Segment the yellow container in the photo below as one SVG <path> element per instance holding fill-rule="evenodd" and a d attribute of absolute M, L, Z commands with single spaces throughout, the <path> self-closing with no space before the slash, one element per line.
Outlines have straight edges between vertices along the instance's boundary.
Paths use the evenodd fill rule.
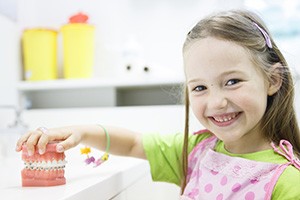
<path fill-rule="evenodd" d="M 24 76 L 25 80 L 35 81 L 40 80 L 49 80 L 57 78 L 57 31 L 52 30 L 48 29 L 28 29 L 23 32 L 22 41 L 24 68 Z"/>
<path fill-rule="evenodd" d="M 94 35 L 95 30 L 94 26 L 82 23 L 69 23 L 71 24 L 64 25 L 61 29 L 62 33 L 63 45 L 63 68 L 64 78 L 68 79 L 77 78 L 91 78 L 93 74 L 94 58 L 94 50 L 95 44 L 94 40 L 95 34 Z"/>

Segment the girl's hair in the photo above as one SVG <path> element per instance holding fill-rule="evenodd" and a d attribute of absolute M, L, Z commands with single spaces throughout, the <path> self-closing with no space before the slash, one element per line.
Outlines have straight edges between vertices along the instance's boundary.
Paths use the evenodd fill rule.
<path fill-rule="evenodd" d="M 294 85 L 291 73 L 285 59 L 270 35 L 270 34 L 262 20 L 255 14 L 249 11 L 241 10 L 231 10 L 208 16 L 196 24 L 188 34 L 183 47 L 183 52 L 189 48 L 192 43 L 203 38 L 212 37 L 233 42 L 243 47 L 248 53 L 253 62 L 265 75 L 270 82 L 274 81 L 276 76 L 278 77 L 278 70 L 275 75 L 272 66 L 277 63 L 280 63 L 279 72 L 282 80 L 282 84 L 279 90 L 273 96 L 268 96 L 267 108 L 261 120 L 261 124 L 264 136 L 276 144 L 283 139 L 287 140 L 293 145 L 296 155 L 300 156 L 300 135 L 294 107 Z M 184 140 L 182 160 L 183 166 L 183 172 L 182 193 L 186 184 L 188 148 L 189 120 L 189 102 L 187 86 L 185 86 L 185 106 L 186 114 Z M 263 29 L 269 36 L 271 41 L 272 47 L 266 43 L 266 36 L 263 35 Z"/>

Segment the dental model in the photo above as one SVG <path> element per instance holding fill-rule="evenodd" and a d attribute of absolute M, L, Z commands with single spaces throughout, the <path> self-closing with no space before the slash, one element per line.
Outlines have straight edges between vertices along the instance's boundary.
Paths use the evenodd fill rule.
<path fill-rule="evenodd" d="M 64 153 L 56 153 L 56 142 L 47 144 L 45 153 L 41 155 L 37 151 L 30 157 L 27 150 L 26 145 L 22 145 L 22 159 L 24 162 L 25 166 L 21 173 L 22 177 L 22 187 L 35 186 L 51 186 L 62 185 L 66 183 L 66 180 L 64 176 L 64 170 L 66 162 Z"/>

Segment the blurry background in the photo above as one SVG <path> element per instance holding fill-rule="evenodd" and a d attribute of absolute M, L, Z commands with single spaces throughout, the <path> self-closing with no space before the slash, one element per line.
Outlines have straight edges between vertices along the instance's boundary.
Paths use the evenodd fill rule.
<path fill-rule="evenodd" d="M 27 108 L 55 108 L 107 106 L 180 104 L 180 97 L 175 86 L 180 86 L 183 80 L 183 71 L 181 49 L 186 34 L 197 21 L 210 12 L 232 8 L 246 8 L 255 11 L 265 20 L 275 39 L 288 60 L 292 69 L 299 72 L 300 23 L 300 3 L 296 0 L 279 1 L 261 0 L 252 1 L 248 0 L 234 0 L 229 2 L 223 0 L 201 1 L 203 0 L 173 1 L 167 0 L 150 2 L 143 0 L 139 1 L 133 0 L 116 1 L 88 0 L 84 1 L 66 0 L 62 1 L 58 0 L 14 0 L 8 1 L 0 0 L 0 21 L 3 31 L 1 31 L 0 64 L 1 69 L 0 88 L 4 95 L 0 100 L 0 105 L 12 104 Z M 63 75 L 67 67 L 63 66 L 67 56 L 64 51 L 62 28 L 69 22 L 69 18 L 80 12 L 88 16 L 88 24 L 94 27 L 92 41 L 93 45 L 90 49 L 91 55 L 86 61 L 92 60 L 91 66 L 85 66 L 92 69 L 88 76 L 74 77 Z M 41 71 L 36 73 L 38 78 L 26 79 L 29 73 L 25 69 L 24 60 L 28 59 L 29 55 L 24 55 L 24 34 L 26 30 L 49 30 L 57 32 L 55 40 L 55 60 L 51 58 L 55 65 L 55 77 L 44 77 Z M 38 60 L 45 48 L 36 53 L 32 45 L 26 48 L 32 58 Z M 38 68 L 42 70 L 49 67 L 45 61 L 40 61 Z M 76 48 L 76 35 L 72 45 L 67 48 L 80 49 L 81 45 Z M 74 99 L 74 103 L 62 101 L 63 98 Z M 38 43 L 37 36 L 32 34 L 29 44 L 35 39 Z M 67 59 L 76 61 L 77 53 Z M 85 100 L 76 101 L 76 98 L 86 96 Z M 99 96 L 99 90 L 105 94 Z M 151 91 L 153 95 L 147 96 Z"/>
<path fill-rule="evenodd" d="M 91 123 L 100 119 L 105 123 L 111 123 L 115 120 L 117 125 L 133 127 L 141 131 L 168 131 L 182 130 L 183 112 L 181 102 L 181 86 L 183 82 L 183 70 L 181 50 L 183 42 L 188 31 L 204 16 L 212 12 L 232 8 L 245 8 L 255 11 L 264 19 L 280 49 L 286 57 L 295 77 L 297 103 L 300 99 L 300 0 L 233 0 L 229 1 L 223 0 L 155 0 L 151 1 L 141 0 L 107 0 L 0 0 L 0 90 L 1 94 L 0 103 L 0 135 L 11 136 L 8 126 L 15 128 L 14 132 L 21 133 L 30 128 L 35 128 L 42 124 L 46 126 L 55 126 L 74 123 Z M 92 56 L 72 55 L 68 57 L 76 66 L 78 58 L 87 61 L 82 63 L 84 72 L 74 70 L 78 77 L 66 76 L 64 41 L 62 28 L 69 24 L 69 18 L 79 13 L 89 16 L 87 24 L 93 27 L 92 35 L 76 35 L 68 48 L 71 52 L 85 48 L 81 46 L 76 47 L 79 38 L 91 39 L 92 43 L 88 50 Z M 157 192 L 157 199 L 172 199 L 171 195 L 178 194 L 178 190 L 168 186 L 147 185 L 143 182 L 149 188 L 154 187 Z M 37 30 L 38 35 L 30 35 L 29 44 L 45 45 L 38 50 L 32 45 L 25 51 L 29 54 L 24 55 L 24 33 L 29 30 Z M 25 60 L 29 57 L 38 63 L 34 67 L 26 66 L 38 71 L 35 78 L 30 79 L 31 71 L 26 71 Z M 130 123 L 128 116 L 133 113 L 142 115 L 143 123 L 134 121 Z M 40 33 L 50 33 L 56 33 L 54 40 L 46 39 L 38 40 Z M 158 106 L 153 109 L 138 109 L 142 106 Z M 116 112 L 118 116 L 111 115 L 103 119 L 103 107 L 105 115 Z M 300 108 L 299 103 L 296 107 L 298 118 L 300 118 Z M 0 156 L 6 148 L 2 142 L 0 150 Z M 48 58 L 54 64 L 49 66 Z M 149 190 L 138 188 L 145 193 Z M 151 127 L 146 126 L 152 122 Z M 53 71 L 48 72 L 51 67 Z M 134 118 L 140 119 L 138 115 Z"/>

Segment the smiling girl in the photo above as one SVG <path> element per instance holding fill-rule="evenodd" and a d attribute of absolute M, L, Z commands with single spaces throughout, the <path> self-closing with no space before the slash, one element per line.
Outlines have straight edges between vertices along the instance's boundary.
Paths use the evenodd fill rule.
<path fill-rule="evenodd" d="M 22 144 L 26 144 L 28 150 L 32 155 L 36 145 L 40 155 L 44 153 L 46 144 L 53 140 L 62 140 L 57 146 L 57 151 L 62 152 L 81 143 L 103 150 L 110 145 L 111 153 L 145 159 L 149 161 L 153 180 L 173 183 L 182 187 L 181 199 L 202 199 L 206 200 L 239 199 L 253 200 L 258 199 L 299 199 L 300 195 L 300 135 L 294 107 L 294 89 L 292 77 L 288 65 L 264 24 L 258 16 L 251 12 L 247 11 L 236 10 L 217 13 L 201 20 L 188 34 L 183 48 L 186 82 L 185 92 L 186 122 L 184 134 L 180 133 L 171 135 L 145 134 L 136 133 L 122 128 L 94 125 L 72 126 L 49 129 L 41 128 L 29 132 L 20 138 L 17 144 L 17 151 L 21 150 Z M 202 130 L 190 135 L 189 126 L 189 113 L 190 107 L 198 121 L 208 130 Z"/>

